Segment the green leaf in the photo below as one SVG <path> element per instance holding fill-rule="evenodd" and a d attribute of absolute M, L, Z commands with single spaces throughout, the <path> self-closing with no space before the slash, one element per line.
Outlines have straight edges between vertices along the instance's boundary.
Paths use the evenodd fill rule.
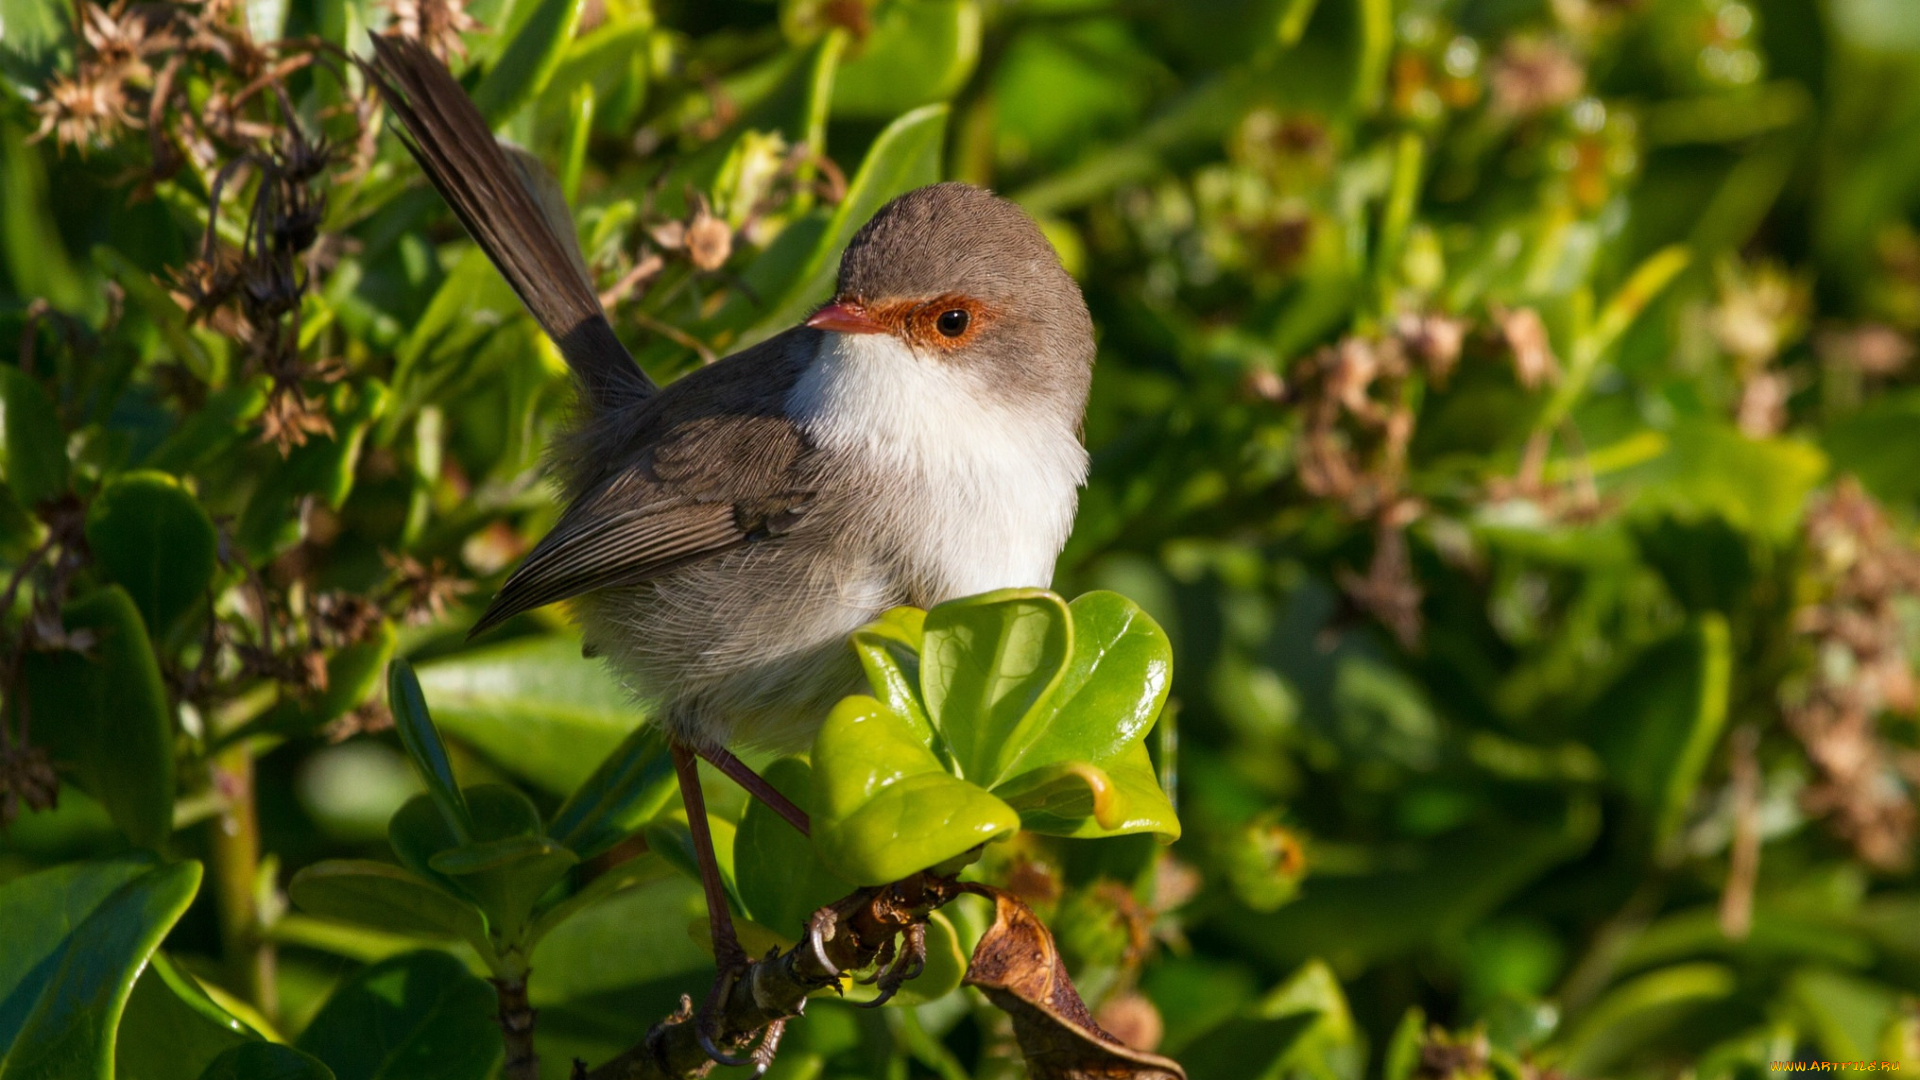
<path fill-rule="evenodd" d="M 1668 452 L 1646 464 L 1617 472 L 1606 487 L 1619 486 L 1635 492 L 1633 512 L 1640 514 L 1669 510 L 1683 519 L 1716 513 L 1737 526 L 1776 541 L 1788 538 L 1798 523 L 1805 499 L 1826 472 L 1826 457 L 1816 447 L 1791 439 L 1749 439 L 1730 425 L 1692 420 L 1671 431 Z"/>
<path fill-rule="evenodd" d="M 388 701 L 399 737 L 455 843 L 464 843 L 473 836 L 473 820 L 452 770 L 451 762 L 430 716 L 419 681 L 407 660 L 396 658 L 388 666 Z"/>
<path fill-rule="evenodd" d="M 57 0 L 0 0 L 0 73 L 16 88 L 40 89 L 59 66 L 71 59 L 73 48 L 72 15 L 67 5 Z"/>
<path fill-rule="evenodd" d="M 80 312 L 103 298 L 91 293 L 69 256 L 55 216 L 46 164 L 48 151 L 27 141 L 27 134 L 10 122 L 0 122 L 0 183 L 4 183 L 6 198 L 0 201 L 0 252 L 5 258 L 13 296 L 44 297 L 61 311 Z M 0 27 L 0 58 L 13 67 L 14 17 L 17 10 L 23 18 L 21 41 L 34 52 L 34 67 L 67 55 L 66 40 L 53 45 L 52 53 L 38 50 L 35 39 L 45 42 L 52 32 L 46 21 L 50 15 L 33 0 L 8 0 L 0 15 L 8 21 Z M 70 17 L 64 6 L 56 16 L 65 24 Z M 7 387 L 0 386 L 0 402 L 11 398 Z M 43 91 L 38 79 L 32 87 L 36 94 Z M 21 491 L 23 502 L 33 502 Z"/>
<path fill-rule="evenodd" d="M 159 849 L 171 833 L 175 785 L 172 717 L 161 675 L 140 614 L 129 595 L 119 586 L 107 586 L 65 606 L 61 620 L 68 633 L 91 636 L 89 655 L 68 651 L 28 654 L 24 666 L 25 694 L 11 704 L 17 716 L 24 709 L 34 737 L 84 788 L 104 805 L 115 824 L 137 845 Z"/>
<path fill-rule="evenodd" d="M 878 619 L 854 632 L 849 638 L 875 696 L 896 713 L 926 741 L 932 742 L 933 730 L 921 694 L 920 648 L 923 639 L 926 613 L 918 608 L 900 607 L 887 611 Z"/>
<path fill-rule="evenodd" d="M 288 896 L 297 907 L 312 914 L 405 934 L 457 937 L 471 943 L 484 958 L 492 953 L 483 916 L 472 903 L 448 892 L 440 885 L 394 865 L 363 860 L 327 860 L 302 869 L 289 881 Z"/>
<path fill-rule="evenodd" d="M 1732 660 L 1729 629 L 1724 616 L 1707 612 L 1676 636 L 1648 650 L 1591 707 L 1588 723 L 1612 781 L 1649 814 L 1656 851 L 1665 847 L 1679 829 L 1726 720 L 1732 681 Z"/>
<path fill-rule="evenodd" d="M 626 891 L 651 884 L 671 875 L 674 870 L 666 860 L 650 851 L 625 860 L 595 877 L 588 885 L 571 896 L 554 904 L 539 914 L 525 936 L 526 947 L 531 948 L 568 920 Z"/>
<path fill-rule="evenodd" d="M 677 791 L 677 777 L 664 733 L 654 726 L 644 724 L 613 750 L 555 813 L 548 829 L 550 835 L 586 860 L 607 851 L 657 815 Z"/>
<path fill-rule="evenodd" d="M 559 795 L 586 783 L 594 763 L 605 759 L 645 719 L 630 695 L 602 664 L 582 660 L 577 639 L 556 636 L 520 639 L 497 646 L 471 650 L 422 664 L 417 674 L 423 691 L 433 703 L 435 720 L 443 731 L 479 749 L 497 766 Z"/>
<path fill-rule="evenodd" d="M 89 508 L 85 531 L 96 565 L 109 580 L 125 588 L 143 617 L 150 637 L 161 638 L 206 594 L 216 570 L 218 542 L 212 520 L 180 482 L 162 471 L 138 471 L 117 475 L 104 486 Z"/>
<path fill-rule="evenodd" d="M 538 900 L 579 860 L 575 854 L 542 835 L 538 811 L 524 794 L 503 785 L 487 784 L 464 789 L 464 798 L 470 812 L 472 835 L 462 840 L 446 828 L 445 818 L 434 811 L 430 796 L 417 796 L 397 812 L 389 831 L 389 841 L 401 862 L 416 873 L 472 901 L 487 916 L 490 938 L 505 947 L 516 944 Z"/>
<path fill-rule="evenodd" d="M 213 1060 L 199 1076 L 199 1080 L 336 1080 L 335 1074 L 318 1060 L 293 1048 L 273 1043 L 256 1042 L 234 1047 Z"/>
<path fill-rule="evenodd" d="M 276 467 L 272 467 L 247 502 L 235 532 L 240 547 L 261 561 L 300 540 L 300 515 L 295 511 L 299 501 L 311 495 L 332 509 L 341 508 L 351 490 L 368 427 L 385 412 L 390 396 L 379 381 L 366 378 L 338 384 L 328 397 L 326 409 L 334 428 L 333 435 L 319 434 L 293 450 Z"/>
<path fill-rule="evenodd" d="M 897 0 L 876 11 L 871 30 L 862 42 L 849 47 L 836 76 L 832 109 L 836 116 L 872 119 L 890 118 L 908 109 L 946 100 L 960 91 L 979 61 L 982 13 L 976 0 Z"/>
<path fill-rule="evenodd" d="M 162 865 L 142 854 L 66 865 L 14 879 L 0 889 L 0 991 L 0 1080 L 114 1080 L 114 1034 L 143 965 L 195 896 L 202 872 L 197 862 Z"/>
<path fill-rule="evenodd" d="M 1738 990 L 1738 976 L 1727 966 L 1713 963 L 1676 964 L 1623 981 L 1583 1011 L 1582 1018 L 1566 1040 L 1564 1065 L 1569 1075 L 1609 1075 L 1634 1052 L 1656 1042 L 1665 1032 L 1731 997 Z"/>
<path fill-rule="evenodd" d="M 936 605 L 926 616 L 921 664 L 922 691 L 932 723 L 946 743 L 959 776 L 991 789 L 1039 739 L 1054 689 L 1061 685 L 1073 646 L 1073 626 L 1067 605 L 1056 594 L 1036 589 L 1006 589 Z"/>
<path fill-rule="evenodd" d="M 473 102 L 492 127 L 498 127 L 543 89 L 559 64 L 563 52 L 579 20 L 583 0 L 541 0 L 516 4 L 514 22 L 507 27 L 508 43 L 502 55 L 473 91 Z"/>
<path fill-rule="evenodd" d="M 1182 1062 L 1195 1080 L 1217 1080 L 1245 1076 L 1318 1076 L 1336 1080 L 1360 1080 L 1364 1072 L 1365 1046 L 1338 981 L 1326 964 L 1316 959 L 1305 964 L 1270 993 L 1225 1025 L 1199 1037 L 1182 1055 Z"/>
<path fill-rule="evenodd" d="M 213 1001 L 191 975 L 182 970 L 162 952 L 155 952 L 134 986 L 118 1028 L 115 1043 L 115 1080 L 195 1080 L 224 1051 L 262 1039 L 260 1035 Z"/>
<path fill-rule="evenodd" d="M 68 466 L 66 438 L 53 402 L 39 382 L 18 367 L 0 367 L 0 447 L 5 451 L 4 478 L 23 505 L 30 508 L 42 502 L 66 493 Z"/>
<path fill-rule="evenodd" d="M 862 885 L 884 884 L 956 857 L 982 844 L 1013 835 L 1019 828 L 1019 816 L 1002 801 L 977 786 L 950 775 L 918 731 L 874 698 L 854 695 L 837 704 L 822 725 L 813 747 L 813 843 L 824 864 L 841 878 Z"/>
<path fill-rule="evenodd" d="M 440 952 L 422 951 L 396 957 L 365 969 L 339 988 L 295 1043 L 298 1048 L 324 1062 L 339 1080 L 488 1080 L 502 1056 L 502 1039 L 493 1019 L 497 1001 L 492 987 L 470 974 L 458 960 Z"/>
<path fill-rule="evenodd" d="M 994 789 L 994 793 L 1020 813 L 1023 828 L 1046 834 L 1087 838 L 1154 832 L 1170 843 L 1181 835 L 1181 826 L 1174 808 L 1163 789 L 1144 742 L 1134 742 L 1102 768 L 1083 762 L 1057 764 L 1023 774 Z"/>
<path fill-rule="evenodd" d="M 150 468 L 176 474 L 184 474 L 235 448 L 247 438 L 252 422 L 264 409 L 271 384 L 269 377 L 261 376 L 252 380 L 211 392 L 201 406 L 186 417 L 177 429 L 156 447 L 144 463 Z M 165 298 L 166 304 L 173 305 L 171 298 Z"/>
<path fill-rule="evenodd" d="M 1920 425 L 1920 391 L 1909 389 L 1885 394 L 1866 403 L 1859 411 L 1840 417 L 1826 427 L 1821 436 L 1822 447 L 1831 458 L 1835 473 L 1855 475 L 1875 496 L 1888 501 L 1910 501 L 1920 498 L 1920 446 L 1908 436 Z"/>
<path fill-rule="evenodd" d="M 852 237 L 885 203 L 904 192 L 939 181 L 948 110 L 945 105 L 929 105 L 904 114 L 889 125 L 875 140 L 807 260 L 778 301 L 772 303 L 746 336 L 753 341 L 783 330 L 800 321 L 810 308 L 829 298 L 841 254 Z"/>
<path fill-rule="evenodd" d="M 1029 745 L 1008 761 L 1008 771 L 1079 760 L 1105 765 L 1142 741 L 1163 708 L 1171 684 L 1172 650 L 1164 631 L 1138 605 L 1114 592 L 1094 591 L 1075 599 L 1069 606 L 1072 624 L 1072 654 L 1050 705 L 1055 712 Z"/>
<path fill-rule="evenodd" d="M 757 798 L 749 801 L 734 840 L 734 863 L 738 889 L 749 918 L 777 933 L 798 937 L 812 912 L 855 891 L 853 885 L 829 871 L 821 862 L 808 839 Z M 799 758 L 783 758 L 761 770 L 761 776 L 803 810 L 811 811 L 812 768 Z"/>
<path fill-rule="evenodd" d="M 382 673 L 387 671 L 398 643 L 398 632 L 390 621 L 382 620 L 369 639 L 334 650 L 326 659 L 327 687 L 309 698 L 286 697 L 260 717 L 236 731 L 229 739 L 264 732 L 292 735 L 311 734 L 367 701 L 377 690 Z"/>

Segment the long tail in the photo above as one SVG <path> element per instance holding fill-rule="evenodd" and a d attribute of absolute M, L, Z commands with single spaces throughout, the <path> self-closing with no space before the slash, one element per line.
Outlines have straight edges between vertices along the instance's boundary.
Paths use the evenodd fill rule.
<path fill-rule="evenodd" d="M 433 183 L 558 348 L 573 371 L 591 410 L 598 415 L 613 407 L 652 395 L 658 390 L 614 334 L 590 281 L 564 201 L 552 180 L 528 154 L 499 144 L 471 100 L 446 67 L 416 40 L 374 34 L 369 74 L 407 133 L 406 144 Z"/>

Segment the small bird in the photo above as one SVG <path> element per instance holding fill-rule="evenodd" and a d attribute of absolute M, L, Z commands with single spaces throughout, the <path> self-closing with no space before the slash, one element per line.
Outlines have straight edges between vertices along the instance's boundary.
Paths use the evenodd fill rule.
<path fill-rule="evenodd" d="M 558 185 L 526 153 L 498 142 L 446 67 L 413 40 L 375 36 L 372 72 L 420 164 L 567 360 L 582 400 L 582 417 L 551 454 L 569 509 L 505 583 L 474 629 L 476 635 L 534 607 L 570 599 L 589 654 L 603 656 L 669 738 L 699 857 L 720 975 L 701 1017 L 703 1047 L 719 1061 L 713 1009 L 748 963 L 733 932 L 707 828 L 695 757 L 706 757 L 805 832 L 807 817 L 735 758 L 728 747 L 803 747 L 832 705 L 862 684 L 846 636 L 897 604 L 923 607 L 1005 586 L 1049 586 L 1089 464 L 1080 434 L 1096 351 L 1090 317 L 1079 289 L 1036 224 L 1014 204 L 965 183 L 939 183 L 888 202 L 852 239 L 840 262 L 835 295 L 800 325 L 658 388 L 616 338 L 595 293 Z"/>

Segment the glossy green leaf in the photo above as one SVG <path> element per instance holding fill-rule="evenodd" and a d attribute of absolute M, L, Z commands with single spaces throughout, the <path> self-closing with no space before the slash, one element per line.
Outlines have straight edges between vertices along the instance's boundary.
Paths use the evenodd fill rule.
<path fill-rule="evenodd" d="M 491 67 L 473 92 L 473 101 L 491 126 L 499 126 L 542 90 L 554 72 L 580 18 L 582 0 L 523 0 L 515 6 L 514 19 L 506 29 L 508 43 L 497 62 Z"/>
<path fill-rule="evenodd" d="M 854 632 L 849 639 L 876 698 L 895 712 L 926 741 L 932 742 L 933 732 L 921 694 L 920 648 L 924 632 L 926 613 L 918 608 L 900 607 L 889 610 L 878 619 Z"/>
<path fill-rule="evenodd" d="M 392 864 L 361 860 L 329 860 L 301 869 L 288 884 L 288 896 L 296 907 L 311 914 L 405 934 L 457 937 L 470 943 L 484 956 L 491 954 L 484 917 L 471 902 L 451 894 L 440 885 Z"/>
<path fill-rule="evenodd" d="M 846 197 L 835 210 L 808 259 L 780 300 L 773 301 L 747 334 L 750 339 L 762 338 L 794 325 L 812 308 L 830 297 L 841 253 L 856 231 L 886 202 L 907 191 L 939 181 L 948 110 L 944 105 L 928 105 L 902 115 L 881 132 L 849 184 Z"/>
<path fill-rule="evenodd" d="M 38 381 L 15 366 L 0 367 L 0 446 L 5 452 L 4 471 L 6 483 L 27 508 L 65 493 L 68 474 L 67 441 L 52 399 Z"/>
<path fill-rule="evenodd" d="M 1073 629 L 1068 607 L 1058 596 L 1040 589 L 1000 590 L 941 604 L 926 615 L 921 662 L 922 692 L 933 727 L 945 741 L 960 777 L 989 788 L 1001 781 L 1040 737 L 1054 690 L 1061 685 L 1073 646 Z"/>
<path fill-rule="evenodd" d="M 496 646 L 465 651 L 420 665 L 418 678 L 441 730 L 475 747 L 503 769 L 558 795 L 571 792 L 586 781 L 596 762 L 604 760 L 645 719 L 632 698 L 603 664 L 582 659 L 577 639 L 557 636 L 520 639 Z"/>
<path fill-rule="evenodd" d="M 157 661 L 140 614 L 130 596 L 118 586 L 107 586 L 67 605 L 61 616 L 67 632 L 92 638 L 88 655 L 70 651 L 28 654 L 24 667 L 24 694 L 12 703 L 15 714 L 27 710 L 33 736 L 83 787 L 104 805 L 116 825 L 136 844 L 158 850 L 171 832 L 175 787 L 172 714 Z"/>
<path fill-rule="evenodd" d="M 160 864 L 148 856 L 125 856 L 113 859 L 66 864 L 0 884 L 0 911 L 7 913 L 0 929 L 0 1060 L 0 1080 L 114 1080 L 114 1033 L 143 965 L 195 896 L 202 872 L 196 862 Z"/>
<path fill-rule="evenodd" d="M 962 88 L 979 61 L 982 13 L 976 0 L 900 0 L 880 6 L 864 41 L 849 46 L 836 77 L 832 106 L 836 116 L 880 119 L 891 117 L 912 108 L 947 100 Z"/>
<path fill-rule="evenodd" d="M 290 1047 L 274 1043 L 258 1042 L 234 1047 L 213 1060 L 199 1076 L 199 1080 L 336 1080 L 335 1074 L 316 1058 Z"/>
<path fill-rule="evenodd" d="M 586 860 L 606 851 L 656 816 L 677 792 L 677 777 L 665 736 L 658 728 L 648 724 L 635 731 L 603 759 L 592 775 L 579 785 L 555 814 L 549 826 L 548 833 Z"/>
<path fill-rule="evenodd" d="M 905 721 L 872 697 L 857 696 L 845 699 L 832 710 L 815 738 L 812 794 L 814 847 L 827 867 L 843 879 L 866 886 L 887 883 L 959 856 L 979 845 L 1014 834 L 1020 821 L 1013 809 L 978 786 L 951 776 L 920 735 Z"/>
<path fill-rule="evenodd" d="M 1136 603 L 1114 592 L 1094 591 L 1077 598 L 1068 605 L 1072 622 L 1072 653 L 1051 703 L 1053 714 L 1031 743 L 1008 763 L 1008 772 L 1076 759 L 1103 764 L 1141 742 L 1162 710 L 1171 684 L 1172 650 L 1165 633 Z"/>
<path fill-rule="evenodd" d="M 382 620 L 369 639 L 337 649 L 326 658 L 327 687 L 308 698 L 287 697 L 235 734 L 239 735 L 266 732 L 288 735 L 311 734 L 367 701 L 377 690 L 383 673 L 387 671 L 398 643 L 398 632 L 390 621 Z"/>
<path fill-rule="evenodd" d="M 325 1063 L 339 1080 L 487 1080 L 502 1057 L 502 1039 L 493 1019 L 497 1004 L 493 988 L 469 973 L 459 961 L 443 953 L 422 950 L 369 966 L 340 987 L 301 1035 L 295 1046 Z"/>
<path fill-rule="evenodd" d="M 138 471 L 118 475 L 104 485 L 89 507 L 85 532 L 97 566 L 107 578 L 125 589 L 142 615 L 150 636 L 160 638 L 202 600 L 213 579 L 217 558 L 217 538 L 211 518 L 180 482 L 164 472 Z"/>
<path fill-rule="evenodd" d="M 734 839 L 734 865 L 738 889 L 748 915 L 763 927 L 797 938 L 812 912 L 855 891 L 853 884 L 832 874 L 821 862 L 808 839 L 758 799 L 750 800 Z M 811 811 L 812 768 L 799 758 L 783 758 L 761 770 L 761 776 L 803 810 Z"/>
<path fill-rule="evenodd" d="M 182 970 L 162 952 L 155 952 L 136 982 L 121 1019 L 115 1041 L 115 1080 L 195 1080 L 221 1054 L 235 1047 L 262 1040 L 259 1034 L 214 1002 L 191 975 Z"/>
<path fill-rule="evenodd" d="M 388 705 L 394 717 L 395 730 L 455 843 L 464 842 L 474 834 L 473 820 L 452 769 L 451 762 L 431 718 L 419 681 L 407 660 L 395 658 L 388 667 Z"/>

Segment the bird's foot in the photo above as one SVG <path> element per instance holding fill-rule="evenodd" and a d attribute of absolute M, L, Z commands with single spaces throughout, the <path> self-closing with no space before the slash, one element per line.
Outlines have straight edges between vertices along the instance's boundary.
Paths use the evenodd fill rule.
<path fill-rule="evenodd" d="M 729 1040 L 725 1030 L 725 1014 L 728 1001 L 741 978 L 750 976 L 752 965 L 737 945 L 730 950 L 719 950 L 716 978 L 707 996 L 693 1018 L 697 1042 L 709 1058 L 718 1064 L 728 1066 L 752 1065 L 754 1077 L 762 1076 L 772 1064 L 785 1028 L 785 1019 L 776 1020 L 760 1030 L 757 1039 L 747 1044 L 752 1048 L 744 1055 L 723 1050 L 721 1044 Z"/>
<path fill-rule="evenodd" d="M 898 946 L 891 940 L 884 946 L 879 960 L 880 968 L 874 975 L 863 981 L 876 985 L 879 990 L 878 996 L 863 1006 L 870 1008 L 881 1006 L 893 997 L 905 983 L 919 976 L 925 969 L 927 954 L 925 922 L 917 922 L 908 926 L 901 934 Z"/>

